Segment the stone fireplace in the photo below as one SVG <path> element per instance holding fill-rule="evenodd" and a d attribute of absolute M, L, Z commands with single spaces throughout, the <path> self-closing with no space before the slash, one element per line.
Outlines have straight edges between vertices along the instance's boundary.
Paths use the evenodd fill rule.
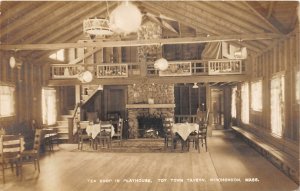
<path fill-rule="evenodd" d="M 174 106 L 175 108 L 174 99 L 174 84 L 138 84 L 134 85 L 128 85 L 128 104 L 126 105 L 127 109 L 129 128 L 129 137 L 132 138 L 144 137 L 146 130 L 153 130 L 160 136 L 162 133 L 162 120 L 165 118 L 169 118 L 174 116 Z M 149 101 L 151 102 L 149 105 Z"/>
<path fill-rule="evenodd" d="M 128 117 L 129 131 L 129 137 L 132 138 L 144 137 L 146 131 L 150 129 L 155 130 L 158 135 L 161 135 L 162 127 L 162 121 L 164 118 L 173 117 L 175 104 L 174 103 L 174 84 L 152 84 L 145 81 L 144 83 L 140 83 L 133 85 L 128 85 L 128 104 L 126 105 Z M 138 62 L 142 63 L 149 62 L 153 62 L 162 55 L 162 49 L 161 45 L 153 45 L 151 46 L 140 46 L 137 48 L 138 54 Z M 155 23 L 151 22 L 145 22 L 142 26 L 138 32 L 138 39 L 160 39 L 162 35 L 162 31 L 161 26 Z"/>

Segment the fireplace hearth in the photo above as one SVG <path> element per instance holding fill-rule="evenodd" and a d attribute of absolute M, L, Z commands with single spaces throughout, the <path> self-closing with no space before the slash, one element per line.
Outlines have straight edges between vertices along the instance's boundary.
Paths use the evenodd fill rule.
<path fill-rule="evenodd" d="M 163 120 L 163 119 L 161 116 L 161 114 L 159 117 L 150 115 L 143 115 L 137 117 L 138 123 L 138 137 L 141 138 L 155 138 L 164 137 Z"/>

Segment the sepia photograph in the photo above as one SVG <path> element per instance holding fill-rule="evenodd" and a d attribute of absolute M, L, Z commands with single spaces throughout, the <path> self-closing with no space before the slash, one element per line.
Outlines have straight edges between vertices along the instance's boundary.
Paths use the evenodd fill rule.
<path fill-rule="evenodd" d="M 272 1 L 220 0 L 212 1 L 182 0 L 175 1 L 163 0 L 40 0 L 0 0 L 0 191 L 299 191 L 299 175 L 300 157 L 299 153 L 300 105 L 300 1 Z"/>

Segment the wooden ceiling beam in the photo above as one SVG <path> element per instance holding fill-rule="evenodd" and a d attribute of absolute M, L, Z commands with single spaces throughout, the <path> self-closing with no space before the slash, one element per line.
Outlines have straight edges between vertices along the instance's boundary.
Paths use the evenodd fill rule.
<path fill-rule="evenodd" d="M 1 44 L 0 46 L 0 50 L 56 50 L 64 48 L 69 48 L 92 47 L 118 47 L 141 46 L 153 45 L 174 44 L 178 44 L 201 43 L 211 42 L 228 41 L 235 41 L 244 40 L 242 41 L 270 39 L 284 38 L 284 36 L 279 34 L 269 33 L 263 33 L 262 34 L 258 34 L 226 35 L 213 36 L 203 37 L 192 37 L 180 38 L 158 39 L 143 40 L 121 41 L 116 41 L 98 42 L 76 43 L 65 43 L 43 44 L 15 44 L 17 45 Z"/>
<path fill-rule="evenodd" d="M 81 30 L 82 32 L 82 22 L 83 20 L 91 17 L 100 16 L 106 9 L 106 7 L 101 9 L 97 9 L 96 7 L 100 5 L 98 4 L 89 4 L 89 6 L 85 7 L 83 7 L 77 11 L 76 12 L 76 13 L 64 18 L 63 18 L 56 22 L 56 24 L 51 26 L 47 28 L 46 32 L 31 36 L 25 40 L 28 42 L 40 42 L 42 41 L 49 42 L 53 41 L 60 36 L 68 32 L 75 30 Z M 67 25 L 68 27 L 65 26 Z"/>
<path fill-rule="evenodd" d="M 132 77 L 124 78 L 102 79 L 94 79 L 90 84 L 112 85 L 124 85 L 142 83 L 148 83 L 150 84 L 154 83 L 159 84 L 166 84 L 187 83 L 191 83 L 198 82 L 207 83 L 211 82 L 216 83 L 223 82 L 240 81 L 244 81 L 248 80 L 248 76 L 246 75 L 230 75 L 222 76 L 224 75 L 220 75 L 218 76 L 194 76 L 172 77 L 160 77 L 160 76 L 148 78 L 146 77 Z M 69 79 L 71 80 L 65 79 L 67 80 L 49 80 L 48 86 L 63 86 L 81 84 L 80 80 L 74 79 Z"/>
<path fill-rule="evenodd" d="M 39 2 L 33 2 L 29 3 L 23 2 L 1 2 L 1 4 L 12 4 L 13 7 L 12 7 L 8 9 L 4 12 L 1 13 L 0 22 L 0 26 L 3 27 L 10 24 L 9 20 L 14 19 L 16 19 L 29 12 L 30 12 L 30 10 L 37 6 L 41 5 L 41 3 Z"/>
<path fill-rule="evenodd" d="M 240 33 L 242 29 L 233 24 L 228 22 L 223 22 L 225 21 L 220 18 L 218 18 L 210 13 L 199 8 L 194 5 L 189 5 L 193 2 L 178 2 L 175 4 L 166 2 L 162 2 L 161 5 L 167 8 L 167 7 L 174 10 L 181 10 L 186 13 L 184 15 L 194 20 L 196 20 L 209 26 L 213 29 L 217 30 L 219 34 L 222 31 L 223 34 L 228 34 L 240 31 Z"/>
<path fill-rule="evenodd" d="M 212 3 L 198 2 L 191 2 L 191 5 L 196 8 L 204 10 L 208 15 L 207 16 L 209 19 L 210 17 L 214 18 L 214 20 L 224 23 L 224 22 L 228 23 L 233 27 L 234 25 L 234 30 L 239 33 L 248 33 L 246 32 L 261 33 L 265 31 L 262 29 L 242 19 L 236 15 L 233 14 L 237 14 L 236 10 L 234 7 L 230 9 L 230 13 L 224 13 L 224 8 L 220 9 L 217 7 L 211 7 Z"/>
<path fill-rule="evenodd" d="M 270 16 L 269 20 L 267 17 L 267 12 L 269 11 L 263 11 L 264 9 L 259 3 L 259 2 L 252 1 L 249 1 L 245 2 L 241 2 L 244 3 L 258 16 L 263 20 L 264 20 L 267 25 L 271 28 L 273 32 L 286 34 L 288 32 L 280 22 L 272 16 Z"/>
<path fill-rule="evenodd" d="M 220 10 L 219 12 L 229 15 L 231 15 L 237 18 L 241 21 L 244 21 L 253 27 L 257 29 L 265 30 L 264 31 L 264 32 L 268 31 L 271 32 L 274 30 L 264 23 L 264 20 L 260 19 L 262 18 L 260 17 L 255 14 L 248 12 L 243 9 L 239 8 L 240 7 L 242 6 L 242 2 L 233 2 L 235 3 L 229 2 L 204 2 L 202 3 L 212 7 L 214 8 L 212 9 Z M 234 11 L 231 10 L 234 9 Z"/>
<path fill-rule="evenodd" d="M 0 37 L 1 38 L 7 34 L 12 33 L 17 30 L 20 30 L 20 28 L 24 29 L 28 23 L 30 23 L 33 21 L 40 20 L 38 19 L 43 18 L 49 9 L 55 9 L 62 4 L 53 2 L 46 2 L 48 3 L 44 3 L 40 6 L 36 8 L 27 14 L 18 19 L 17 18 L 15 22 L 12 22 L 1 30 Z M 5 39 L 4 40 L 5 42 Z"/>
<path fill-rule="evenodd" d="M 166 7 L 163 7 L 159 4 L 158 3 L 155 7 L 155 4 L 153 4 L 158 2 L 143 2 L 143 5 L 145 5 L 145 8 L 151 11 L 153 11 L 159 13 L 163 13 L 167 16 L 172 18 L 178 21 L 181 25 L 185 25 L 198 30 L 206 34 L 216 35 L 218 33 L 214 30 L 216 29 L 212 29 L 208 26 L 200 23 L 195 20 L 192 20 L 192 18 L 188 18 L 184 13 L 182 14 L 177 13 L 179 12 L 174 12 L 174 10 L 171 10 Z"/>
<path fill-rule="evenodd" d="M 265 49 L 266 45 L 262 43 L 258 42 L 257 43 L 250 45 L 252 44 L 247 45 L 246 47 L 256 52 L 258 51 L 259 53 L 264 47 Z M 170 7 L 170 10 L 181 10 L 183 8 L 177 7 L 172 7 L 172 4 L 170 4 L 164 5 L 163 3 L 159 3 L 160 5 L 161 11 L 167 11 Z M 197 23 L 192 23 L 192 24 L 185 22 L 185 24 L 189 24 L 194 27 L 196 27 L 197 30 L 201 30 L 202 30 L 202 26 L 200 27 L 201 29 L 198 27 Z M 195 20 L 199 20 L 192 16 L 184 19 L 188 20 L 186 21 Z M 215 31 L 217 30 L 213 31 L 218 34 L 217 35 L 223 34 L 225 32 L 223 31 Z M 174 18 L 178 17 L 178 11 L 176 13 L 172 12 L 170 14 L 174 14 L 173 17 Z M 147 7 L 145 8 L 148 8 L 152 5 L 148 5 L 148 3 L 146 3 Z M 189 7 L 184 7 L 188 10 L 191 8 Z M 185 18 L 188 15 L 183 13 Z M 228 29 L 226 27 L 222 27 L 226 30 Z M 169 14 L 169 12 L 165 12 L 163 13 L 167 13 Z M 208 29 L 208 27 L 206 27 L 204 28 Z M 159 9 L 158 12 L 160 12 Z M 172 16 L 168 15 L 169 16 L 171 17 Z M 144 2 L 143 4 L 145 4 Z M 200 16 L 199 18 L 201 18 Z M 244 44 L 246 44 L 245 42 Z"/>
<path fill-rule="evenodd" d="M 268 12 L 267 15 L 267 19 L 270 19 L 271 15 L 272 15 L 275 2 L 274 1 L 270 1 L 272 2 L 269 2 Z"/>
<path fill-rule="evenodd" d="M 77 10 L 84 5 L 81 3 L 76 3 L 76 1 L 73 5 L 73 3 L 65 3 L 65 5 L 60 7 L 61 8 L 54 10 L 56 11 L 50 10 L 48 11 L 48 15 L 45 15 L 46 19 L 40 18 L 40 22 L 34 22 L 30 23 L 30 25 L 22 30 L 10 35 L 9 36 L 5 41 L 7 43 L 19 43 L 23 41 L 30 36 L 34 35 L 40 32 L 46 31 L 48 27 L 53 25 L 62 18 L 67 17 L 73 14 L 76 14 L 76 10 Z M 90 4 L 86 4 L 87 7 Z"/>

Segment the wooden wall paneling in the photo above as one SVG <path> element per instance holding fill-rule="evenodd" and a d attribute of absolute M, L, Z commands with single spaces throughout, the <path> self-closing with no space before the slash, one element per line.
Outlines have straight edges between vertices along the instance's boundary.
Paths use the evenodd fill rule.
<path fill-rule="evenodd" d="M 188 115 L 191 115 L 192 113 L 192 103 L 191 99 L 192 97 L 191 93 L 192 87 L 190 86 L 188 86 L 188 93 L 189 101 L 188 106 L 189 108 Z"/>
<path fill-rule="evenodd" d="M 224 127 L 225 129 L 230 128 L 231 116 L 231 89 L 230 87 L 226 87 L 224 88 L 223 88 L 224 104 Z"/>
<path fill-rule="evenodd" d="M 67 61 L 69 62 L 76 59 L 76 49 L 74 48 L 69 48 L 68 50 L 67 48 L 67 53 L 66 58 L 67 56 Z"/>
<path fill-rule="evenodd" d="M 272 51 L 273 53 L 273 60 L 272 64 L 273 68 L 273 73 L 272 71 L 273 74 L 279 71 L 276 69 L 278 69 L 277 64 L 278 66 L 278 53 L 277 49 L 278 51 L 277 45 L 275 46 L 274 47 Z"/>
<path fill-rule="evenodd" d="M 262 89 L 263 97 L 263 120 L 264 128 L 266 129 L 270 129 L 270 107 L 269 109 L 270 99 L 269 94 L 270 88 L 269 84 L 270 84 L 269 78 L 270 74 L 270 71 L 272 71 L 272 68 L 270 67 L 271 59 L 270 51 L 267 51 L 269 52 L 262 54 L 265 56 L 265 60 L 264 64 L 265 68 L 265 72 L 263 80 L 263 91 Z"/>
<path fill-rule="evenodd" d="M 85 63 L 88 64 L 94 64 L 94 59 L 93 55 L 89 56 L 85 58 Z M 92 47 L 87 47 L 85 51 L 85 53 L 92 52 L 94 48 Z"/>
<path fill-rule="evenodd" d="M 284 47 L 284 41 L 280 41 L 279 44 L 279 50 L 280 56 L 279 54 L 280 58 L 279 56 L 280 64 L 280 69 L 278 70 L 283 71 L 287 70 L 286 69 L 285 64 L 285 56 L 286 58 Z"/>
<path fill-rule="evenodd" d="M 103 48 L 100 48 L 99 51 L 95 52 L 94 55 L 95 63 L 98 64 L 103 63 Z"/>
<path fill-rule="evenodd" d="M 284 54 L 283 63 L 283 68 L 282 70 L 286 71 L 286 115 L 286 129 L 285 133 L 288 138 L 293 139 L 293 123 L 292 108 L 293 102 L 292 104 L 293 86 L 293 76 L 292 67 L 288 64 L 291 63 L 290 53 L 289 51 L 291 50 L 289 46 L 290 46 L 290 39 L 288 39 L 283 42 L 283 50 Z"/>
<path fill-rule="evenodd" d="M 30 75 L 32 75 L 31 71 L 30 70 L 30 64 L 26 63 L 24 65 L 23 63 L 24 69 L 24 77 L 25 93 L 25 97 L 23 97 L 23 101 L 25 102 L 25 110 L 26 112 L 25 121 L 28 121 L 31 113 L 32 105 L 32 100 L 30 92 Z"/>
<path fill-rule="evenodd" d="M 41 86 L 45 86 L 47 83 L 49 78 L 47 77 L 50 76 L 50 71 L 51 73 L 50 66 L 49 64 L 40 64 L 42 65 L 41 72 Z"/>
<path fill-rule="evenodd" d="M 263 98 L 262 102 L 263 106 L 262 111 L 262 127 L 265 128 L 267 127 L 267 121 L 268 117 L 267 112 L 267 107 L 268 107 L 267 103 L 269 99 L 266 99 L 266 92 L 268 89 L 268 79 L 266 77 L 268 74 L 268 68 L 267 63 L 269 62 L 267 54 L 263 54 L 264 60 L 263 64 L 262 62 L 263 67 L 263 71 L 262 76 L 263 76 L 262 81 L 262 100 Z"/>
<path fill-rule="evenodd" d="M 298 35 L 298 36 L 291 36 L 289 40 L 289 67 L 291 76 L 293 76 L 295 75 L 294 72 L 295 69 L 294 66 L 298 66 L 299 68 L 299 61 L 297 64 L 297 55 L 299 56 L 299 52 L 297 54 L 297 50 L 299 51 L 299 34 L 295 34 Z M 297 106 L 295 98 L 295 86 L 293 78 L 291 77 L 290 88 L 290 89 L 289 93 L 292 94 L 288 97 L 290 100 L 291 104 L 290 109 L 291 109 L 293 114 L 297 113 L 296 109 L 297 110 L 299 114 L 299 108 L 297 109 L 294 106 L 295 105 Z M 292 116 L 291 131 L 291 136 L 293 140 L 299 140 L 299 126 L 293 124 L 297 124 L 297 122 L 295 121 L 299 120 L 299 116 L 295 115 Z M 297 40 L 298 37 L 298 42 Z"/>
<path fill-rule="evenodd" d="M 2 75 L 2 80 L 4 81 L 8 81 L 7 76 L 7 70 L 9 66 L 8 59 L 10 58 L 6 59 L 5 60 L 2 64 L 3 65 L 2 70 L 3 70 Z"/>

